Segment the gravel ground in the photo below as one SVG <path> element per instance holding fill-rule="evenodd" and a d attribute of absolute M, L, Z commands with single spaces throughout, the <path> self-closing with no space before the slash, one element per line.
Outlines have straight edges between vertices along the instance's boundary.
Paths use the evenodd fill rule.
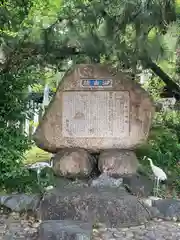
<path fill-rule="evenodd" d="M 93 235 L 92 240 L 180 240 L 180 223 L 175 222 L 171 221 L 154 220 L 154 221 L 149 222 L 145 225 L 134 227 L 129 228 L 113 229 L 109 229 L 102 225 L 97 227 L 93 231 Z M 25 215 L 26 214 L 20 216 L 18 213 L 4 213 L 0 212 L 0 240 L 38 240 L 37 233 L 40 222 L 36 220 L 32 217 Z"/>
<path fill-rule="evenodd" d="M 102 227 L 93 230 L 93 240 L 180 240 L 180 223 L 174 222 L 165 222 L 160 220 L 156 220 L 154 221 L 149 222 L 145 225 L 130 228 L 112 229 L 108 229 L 102 226 Z"/>
<path fill-rule="evenodd" d="M 3 213 L 1 210 L 0 217 L 0 240 L 37 240 L 37 235 L 38 227 L 40 223 L 33 218 L 35 217 L 27 217 L 27 215 L 25 214 L 20 216 L 18 213 L 13 213 L 15 212 L 9 213 Z"/>

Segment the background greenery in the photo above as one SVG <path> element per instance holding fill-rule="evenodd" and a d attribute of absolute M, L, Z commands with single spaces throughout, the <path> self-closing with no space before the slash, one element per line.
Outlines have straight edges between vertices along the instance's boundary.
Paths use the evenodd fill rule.
<path fill-rule="evenodd" d="M 34 177 L 33 172 L 28 172 L 24 167 L 24 163 L 29 163 L 38 160 L 46 160 L 50 155 L 34 147 L 28 137 L 22 132 L 21 123 L 32 111 L 28 105 L 28 86 L 31 85 L 34 94 L 41 93 L 47 82 L 53 92 L 64 73 L 71 65 L 78 63 L 110 63 L 118 70 L 128 71 L 132 77 L 132 81 L 139 81 L 139 74 L 146 70 L 152 74 L 148 81 L 143 86 L 157 102 L 159 100 L 162 89 L 165 86 L 169 95 L 174 97 L 178 104 L 180 97 L 179 78 L 180 70 L 180 0 L 159 0 L 155 1 L 143 0 L 100 0 L 53 0 L 3 0 L 0 4 L 0 188 L 19 191 L 27 191 L 38 188 L 37 183 L 33 181 Z M 170 189 L 175 188 L 178 194 L 180 190 L 179 169 L 178 165 L 180 153 L 180 115 L 178 111 L 168 110 L 156 113 L 148 143 L 137 150 L 137 154 L 141 160 L 143 155 L 147 155 L 153 159 L 155 164 L 159 165 L 168 173 L 169 185 Z M 146 162 L 141 163 L 146 166 Z"/>

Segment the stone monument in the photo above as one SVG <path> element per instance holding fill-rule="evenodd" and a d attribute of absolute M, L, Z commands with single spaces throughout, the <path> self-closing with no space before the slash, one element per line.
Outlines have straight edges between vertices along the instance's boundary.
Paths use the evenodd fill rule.
<path fill-rule="evenodd" d="M 123 184 L 122 175 L 128 177 L 137 171 L 138 161 L 133 151 L 136 147 L 147 139 L 152 117 L 154 110 L 153 105 L 148 95 L 136 82 L 131 80 L 126 74 L 120 73 L 116 73 L 111 67 L 103 65 L 77 65 L 76 66 L 66 73 L 58 88 L 39 125 L 34 136 L 37 146 L 45 150 L 55 154 L 53 162 L 53 169 L 61 183 L 52 190 L 48 192 L 44 195 L 39 208 L 39 215 L 41 220 L 46 221 L 41 224 L 40 239 L 44 239 L 50 228 L 52 233 L 50 239 L 54 239 L 53 234 L 59 236 L 61 230 L 58 226 L 67 225 L 66 220 L 72 220 L 71 226 L 77 225 L 74 221 L 79 221 L 83 223 L 88 222 L 93 225 L 97 223 L 102 223 L 109 227 L 127 227 L 141 224 L 151 219 L 157 214 L 149 209 L 134 196 L 127 192 Z M 100 177 L 94 180 L 94 173 L 98 166 L 101 173 Z M 85 231 L 80 229 L 81 224 L 78 224 L 78 231 Z M 77 178 L 81 182 L 72 181 Z M 88 181 L 80 180 L 87 177 Z M 64 185 L 61 181 L 67 181 Z M 117 176 L 116 180 L 113 174 Z M 55 229 L 59 231 L 54 233 Z M 77 232 L 73 232 L 74 236 Z"/>
<path fill-rule="evenodd" d="M 133 150 L 147 139 L 154 110 L 153 104 L 146 91 L 140 87 L 140 85 L 134 81 L 127 75 L 120 72 L 116 73 L 111 67 L 99 64 L 89 65 L 82 64 L 77 65 L 66 73 L 63 79 L 60 83 L 56 93 L 36 131 L 34 137 L 37 146 L 45 150 L 53 153 L 57 153 L 63 149 L 84 149 L 90 152 L 100 152 L 99 165 L 100 172 L 107 171 L 113 174 L 121 174 L 136 173 L 138 162 Z"/>

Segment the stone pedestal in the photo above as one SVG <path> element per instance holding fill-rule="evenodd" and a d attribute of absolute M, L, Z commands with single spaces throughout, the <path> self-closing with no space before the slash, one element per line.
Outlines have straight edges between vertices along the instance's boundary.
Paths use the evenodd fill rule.
<path fill-rule="evenodd" d="M 89 177 L 92 172 L 93 172 L 95 164 L 95 160 L 88 152 L 83 149 L 76 149 L 73 148 L 69 149 L 64 149 L 57 153 L 53 158 L 53 167 L 54 173 L 58 176 L 64 176 L 68 178 L 85 178 Z"/>
<path fill-rule="evenodd" d="M 99 170 L 102 172 L 106 172 L 110 175 L 113 176 L 121 176 L 129 174 L 130 175 L 136 173 L 136 171 L 138 167 L 138 161 L 136 156 L 134 152 L 129 150 L 123 150 L 114 149 L 110 150 L 105 150 L 100 153 L 98 164 Z"/>
<path fill-rule="evenodd" d="M 111 228 L 116 227 L 128 227 L 142 224 L 154 217 L 153 212 L 140 202 L 136 197 L 131 195 L 127 193 L 123 187 L 113 187 L 115 188 L 107 187 L 98 188 L 96 187 L 81 187 L 73 186 L 68 188 L 64 187 L 53 191 L 46 194 L 41 202 L 40 207 L 40 216 L 39 216 L 42 221 L 47 220 L 72 220 L 93 223 L 91 224 L 102 223 Z"/>

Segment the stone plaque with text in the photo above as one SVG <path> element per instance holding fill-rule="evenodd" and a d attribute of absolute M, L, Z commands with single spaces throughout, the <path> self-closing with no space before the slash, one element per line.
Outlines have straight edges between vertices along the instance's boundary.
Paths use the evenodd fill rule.
<path fill-rule="evenodd" d="M 94 91 L 89 92 L 85 91 L 74 92 L 68 91 L 63 93 L 62 103 L 63 101 L 62 131 L 64 137 L 83 137 L 87 138 L 92 137 L 110 137 L 129 136 L 129 91 L 117 91 L 113 92 L 109 91 Z"/>

